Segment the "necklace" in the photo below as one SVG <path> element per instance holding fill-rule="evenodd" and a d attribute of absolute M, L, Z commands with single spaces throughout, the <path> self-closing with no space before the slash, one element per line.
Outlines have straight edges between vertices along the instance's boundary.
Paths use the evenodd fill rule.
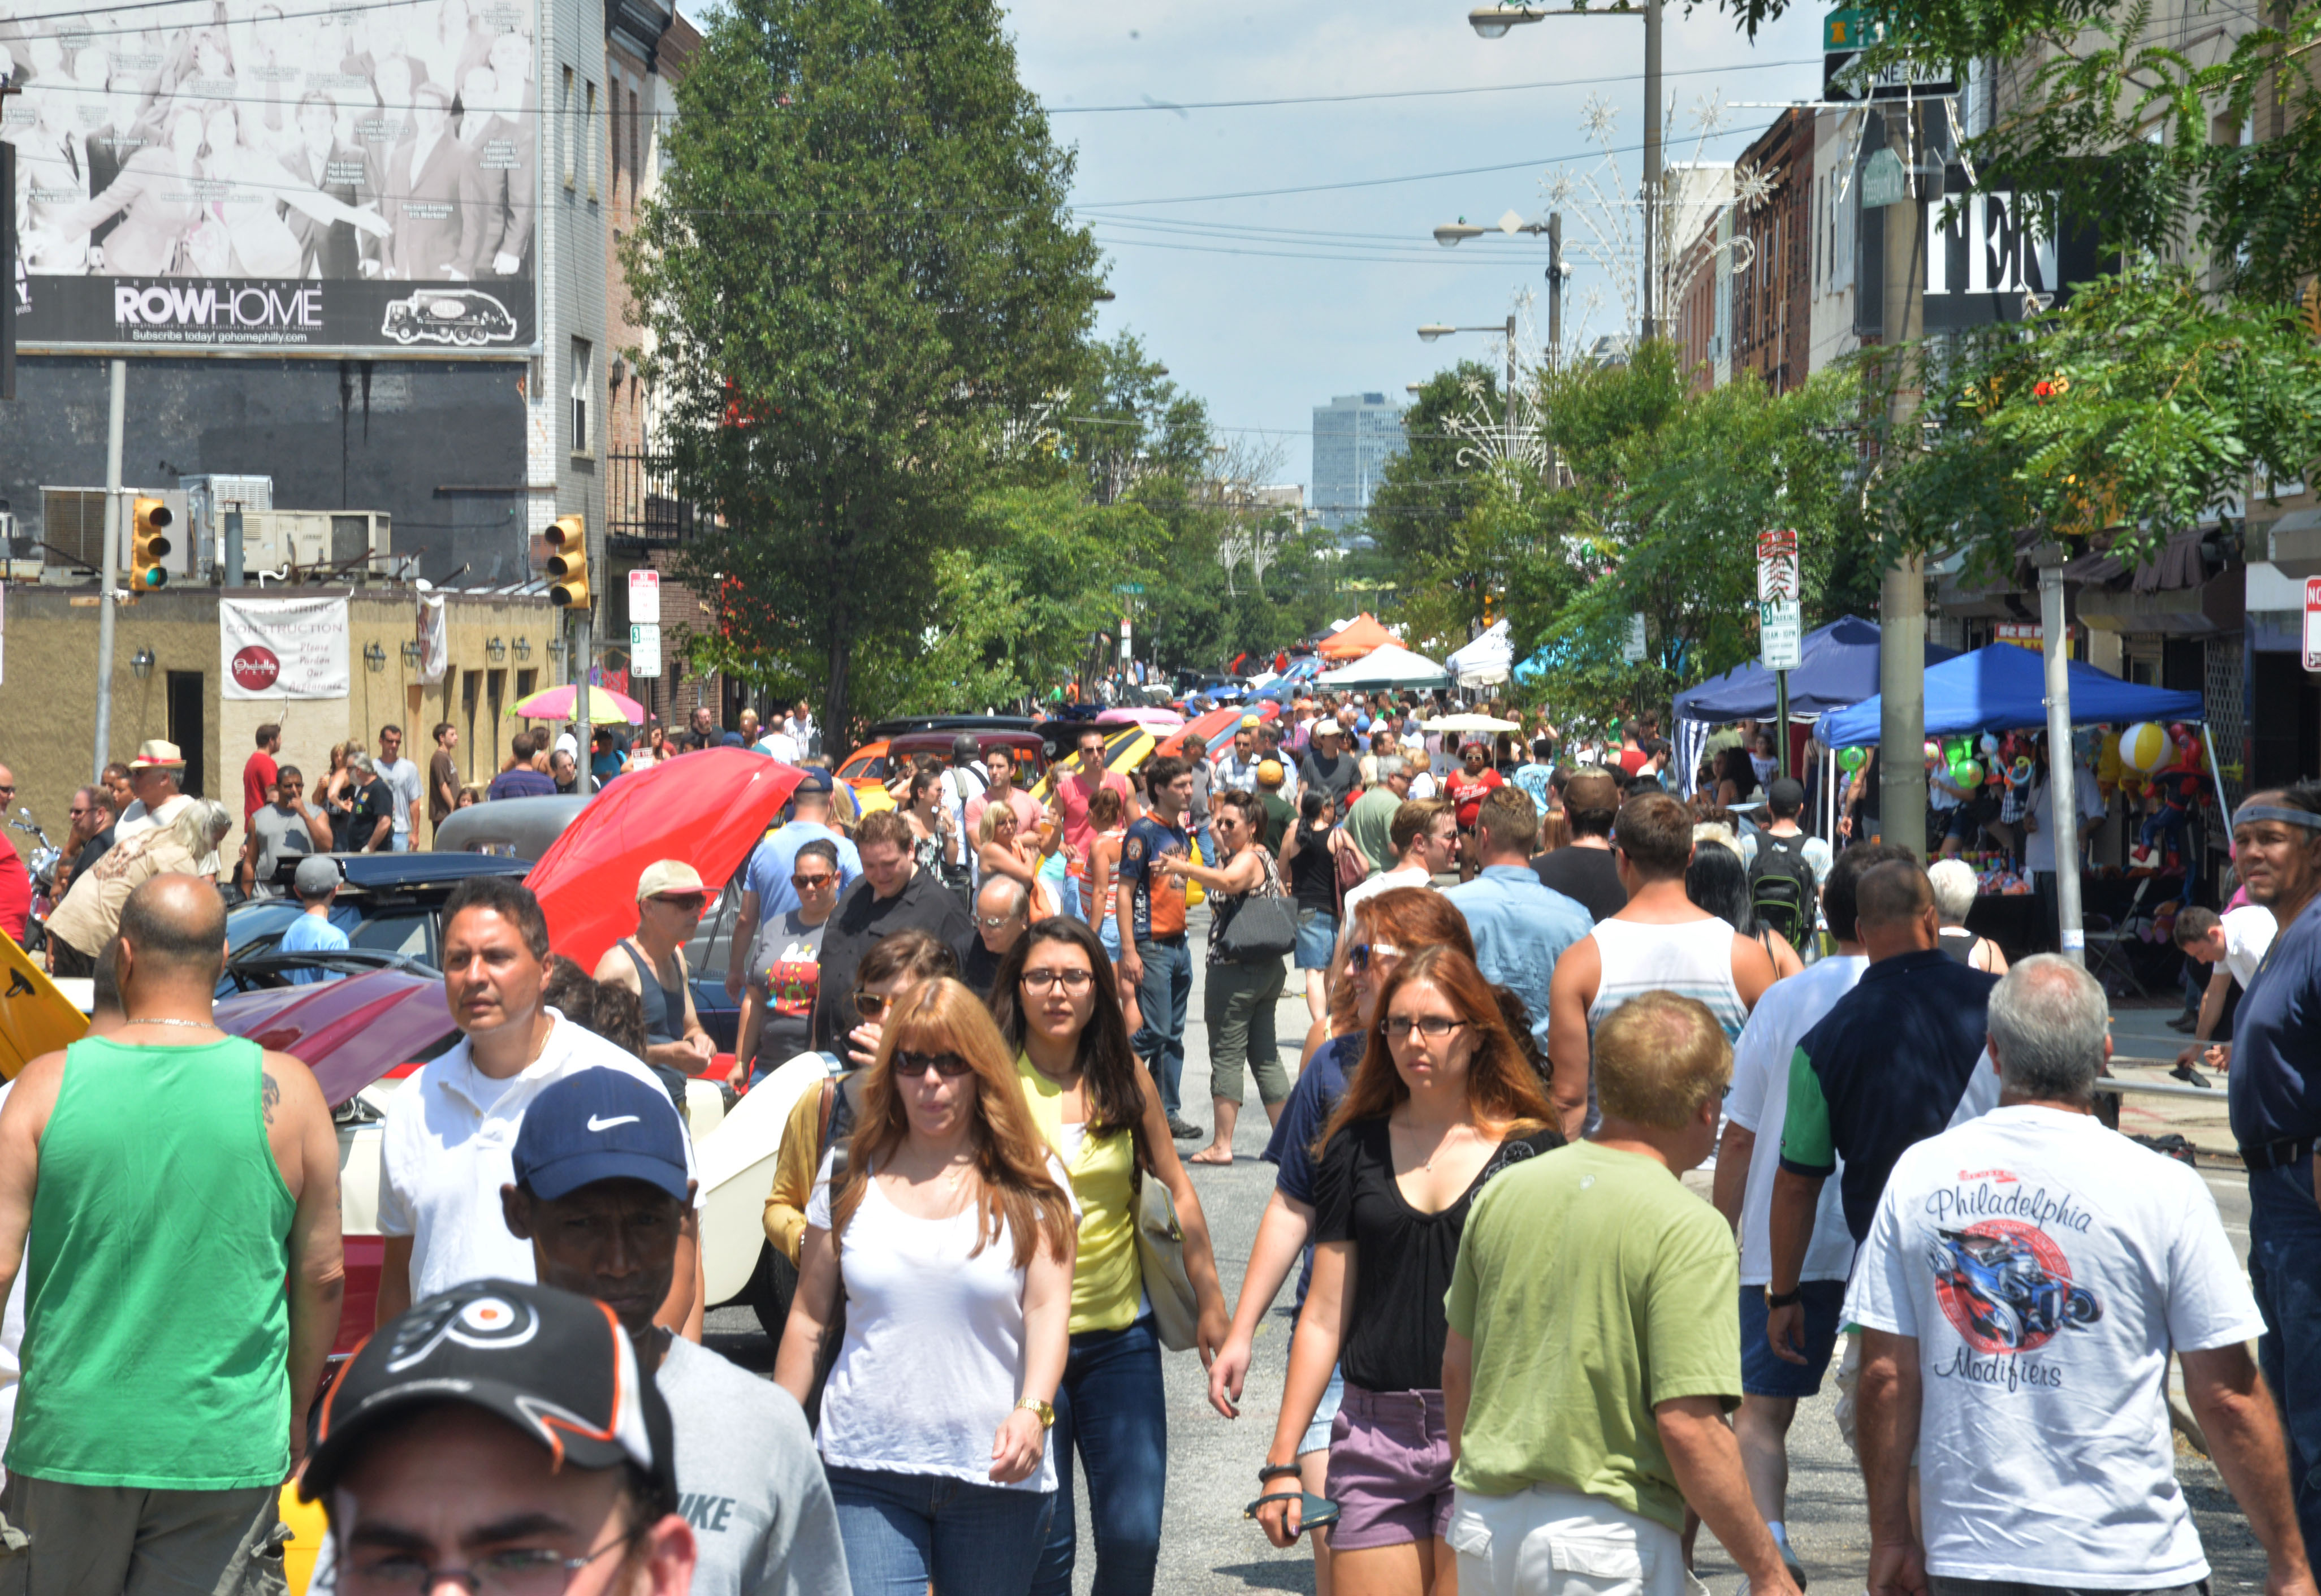
<path fill-rule="evenodd" d="M 199 1029 L 215 1029 L 210 1020 L 160 1017 L 132 1018 L 123 1023 L 136 1025 L 169 1026 Z"/>

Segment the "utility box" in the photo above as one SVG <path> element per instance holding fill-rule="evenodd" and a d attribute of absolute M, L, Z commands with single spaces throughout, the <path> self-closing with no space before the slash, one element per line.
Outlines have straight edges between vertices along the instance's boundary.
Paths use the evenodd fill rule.
<path fill-rule="evenodd" d="M 287 582 L 346 581 L 388 576 L 392 570 L 392 516 L 385 512 L 266 510 L 242 512 L 243 560 L 250 580 Z"/>
<path fill-rule="evenodd" d="M 179 478 L 184 504 L 177 506 L 184 531 L 182 544 L 191 554 L 196 579 L 205 583 L 222 580 L 226 585 L 242 585 L 247 572 L 221 572 L 224 553 L 225 516 L 230 511 L 259 512 L 271 511 L 273 485 L 270 476 L 207 474 Z M 245 558 L 246 567 L 255 563 Z"/>

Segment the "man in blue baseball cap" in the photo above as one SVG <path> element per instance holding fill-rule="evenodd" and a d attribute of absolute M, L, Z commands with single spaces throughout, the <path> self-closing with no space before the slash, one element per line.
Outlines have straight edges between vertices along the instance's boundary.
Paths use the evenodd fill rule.
<path fill-rule="evenodd" d="M 849 1582 L 828 1485 L 801 1410 L 787 1392 L 652 1322 L 671 1287 L 684 1215 L 692 1205 L 696 1184 L 687 1175 L 682 1129 L 666 1095 L 633 1076 L 605 1068 L 577 1072 L 543 1090 L 525 1115 L 513 1151 L 514 1183 L 501 1189 L 508 1231 L 530 1243 L 541 1283 L 595 1298 L 613 1310 L 633 1344 L 638 1365 L 656 1384 L 671 1414 L 679 1511 L 693 1527 L 700 1551 L 693 1589 L 708 1596 L 847 1596 Z"/>

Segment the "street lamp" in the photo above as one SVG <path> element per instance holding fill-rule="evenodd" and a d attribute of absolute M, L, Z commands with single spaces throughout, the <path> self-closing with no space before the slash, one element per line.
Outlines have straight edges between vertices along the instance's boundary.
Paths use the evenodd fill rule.
<path fill-rule="evenodd" d="M 132 656 L 130 663 L 133 676 L 141 680 L 150 677 L 156 665 L 156 657 L 150 647 L 141 647 Z"/>
<path fill-rule="evenodd" d="M 1560 357 L 1561 331 L 1561 297 L 1563 283 L 1572 275 L 1572 268 L 1562 259 L 1561 213 L 1552 213 L 1543 221 L 1525 222 L 1511 209 L 1492 230 L 1466 222 L 1463 217 L 1456 222 L 1434 227 L 1433 235 L 1441 247 L 1452 248 L 1468 239 L 1482 236 L 1493 230 L 1509 237 L 1520 232 L 1548 237 L 1551 258 L 1545 275 L 1549 289 L 1549 351 L 1552 364 Z"/>
<path fill-rule="evenodd" d="M 1645 28 L 1643 71 L 1645 107 L 1643 187 L 1644 225 L 1641 332 L 1646 340 L 1656 336 L 1655 299 L 1660 221 L 1657 212 L 1661 184 L 1661 117 L 1662 0 L 1615 0 L 1600 7 L 1592 7 L 1584 0 L 1575 0 L 1568 8 L 1552 9 L 1521 6 L 1480 6 L 1470 11 L 1469 23 L 1478 35 L 1488 40 L 1503 38 L 1515 26 L 1538 23 L 1551 16 L 1642 16 Z M 1457 240 L 1444 240 L 1439 229 L 1436 237 L 1448 247 Z"/>
<path fill-rule="evenodd" d="M 1479 332 L 1502 335 L 1506 340 L 1506 384 L 1505 398 L 1505 429 L 1509 457 L 1513 455 L 1515 433 L 1515 398 L 1516 376 L 1516 315 L 1511 312 L 1503 325 L 1491 325 L 1461 327 L 1438 323 L 1424 324 L 1416 330 L 1421 340 L 1431 343 L 1453 333 Z"/>

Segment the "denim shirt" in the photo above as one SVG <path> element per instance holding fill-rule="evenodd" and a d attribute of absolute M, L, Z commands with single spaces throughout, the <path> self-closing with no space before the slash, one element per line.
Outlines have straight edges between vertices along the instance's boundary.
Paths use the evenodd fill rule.
<path fill-rule="evenodd" d="M 1594 922 L 1588 911 L 1575 900 L 1543 884 L 1529 866 L 1486 865 L 1473 880 L 1444 890 L 1443 896 L 1463 913 L 1476 946 L 1478 966 L 1488 980 L 1509 988 L 1523 999 L 1531 1014 L 1533 1032 L 1543 1052 L 1548 1041 L 1550 985 L 1557 960 L 1570 946 L 1591 934 Z"/>

